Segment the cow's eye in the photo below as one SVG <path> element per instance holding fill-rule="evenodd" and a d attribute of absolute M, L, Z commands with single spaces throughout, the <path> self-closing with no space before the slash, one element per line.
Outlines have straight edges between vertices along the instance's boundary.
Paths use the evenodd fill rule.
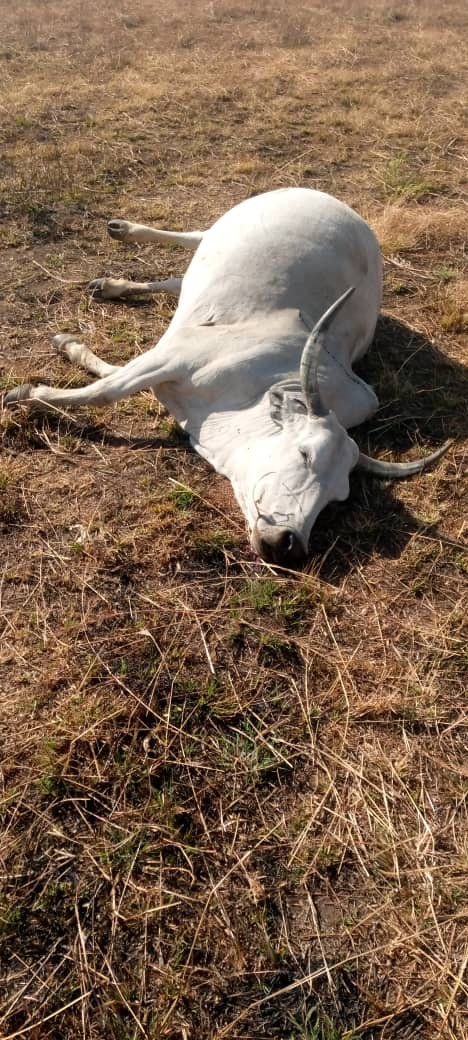
<path fill-rule="evenodd" d="M 299 451 L 300 455 L 303 460 L 305 464 L 308 464 L 309 459 L 308 454 L 306 449 L 300 448 Z"/>

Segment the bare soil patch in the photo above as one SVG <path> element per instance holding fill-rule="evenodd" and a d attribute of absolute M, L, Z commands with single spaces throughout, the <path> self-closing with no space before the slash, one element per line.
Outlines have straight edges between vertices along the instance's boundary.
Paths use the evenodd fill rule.
<path fill-rule="evenodd" d="M 180 251 L 119 247 L 106 236 L 105 222 L 118 216 L 172 228 L 202 228 L 241 198 L 276 186 L 302 184 L 330 191 L 356 207 L 377 230 L 386 259 L 385 303 L 373 350 L 361 367 L 378 389 L 382 409 L 360 436 L 362 445 L 384 455 L 431 449 L 452 435 L 455 445 L 434 471 L 395 487 L 355 477 L 349 501 L 326 510 L 316 526 L 309 569 L 303 575 L 274 575 L 253 557 L 230 487 L 191 452 L 171 419 L 148 394 L 98 412 L 45 420 L 2 414 L 0 470 L 0 733 L 1 737 L 0 1020 L 4 1037 L 62 1040 L 163 1040 L 459 1040 L 468 1034 L 467 628 L 466 471 L 468 328 L 465 3 L 306 3 L 226 1 L 119 5 L 45 1 L 1 6 L 0 389 L 25 381 L 71 384 L 87 378 L 56 357 L 49 342 L 55 332 L 80 330 L 97 353 L 117 362 L 149 347 L 166 327 L 174 305 L 163 297 L 135 306 L 102 303 L 86 294 L 87 280 L 103 274 L 165 277 L 182 273 L 188 258 Z"/>

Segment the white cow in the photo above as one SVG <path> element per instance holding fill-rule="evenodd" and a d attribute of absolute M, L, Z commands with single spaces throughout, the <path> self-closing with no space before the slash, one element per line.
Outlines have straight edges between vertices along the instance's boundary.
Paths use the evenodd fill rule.
<path fill-rule="evenodd" d="M 192 445 L 216 470 L 228 477 L 247 521 L 253 548 L 267 561 L 293 568 L 306 560 L 311 529 L 319 512 L 332 500 L 344 500 L 349 494 L 349 471 L 358 466 L 385 477 L 402 477 L 419 472 L 443 453 L 447 445 L 425 459 L 405 464 L 378 462 L 362 454 L 346 430 L 370 418 L 379 404 L 373 389 L 351 371 L 353 363 L 366 351 L 372 341 L 381 300 L 382 262 L 378 242 L 368 225 L 349 206 L 319 191 L 292 187 L 256 196 L 231 209 L 206 232 L 177 234 L 113 219 L 109 225 L 110 235 L 122 241 L 164 241 L 197 249 L 184 278 L 138 284 L 101 278 L 90 285 L 106 297 L 165 290 L 181 294 L 178 309 L 158 345 L 121 367 L 106 364 L 71 336 L 55 336 L 56 349 L 101 378 L 80 389 L 61 389 L 44 386 L 20 386 L 6 395 L 6 404 L 25 403 L 34 408 L 58 409 L 89 405 L 104 405 L 150 387 L 189 435 Z"/>

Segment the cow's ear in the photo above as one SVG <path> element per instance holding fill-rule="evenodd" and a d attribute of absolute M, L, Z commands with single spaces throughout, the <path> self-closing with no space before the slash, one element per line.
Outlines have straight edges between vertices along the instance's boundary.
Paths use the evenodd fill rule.
<path fill-rule="evenodd" d="M 269 392 L 270 415 L 275 424 L 281 427 L 287 422 L 293 420 L 297 415 L 308 413 L 304 396 L 300 390 L 284 388 L 279 386 L 272 388 Z"/>
<path fill-rule="evenodd" d="M 269 393 L 270 413 L 271 417 L 275 424 L 281 427 L 283 424 L 283 415 L 284 391 L 276 388 L 272 388 Z"/>

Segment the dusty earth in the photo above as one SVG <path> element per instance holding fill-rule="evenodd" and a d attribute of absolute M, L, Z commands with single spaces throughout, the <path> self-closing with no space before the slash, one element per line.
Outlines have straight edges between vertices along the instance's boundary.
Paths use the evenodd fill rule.
<path fill-rule="evenodd" d="M 466 458 L 468 362 L 466 55 L 467 12 L 465 3 L 304 3 L 195 0 L 191 3 L 1 2 L 0 389 L 26 380 L 74 385 L 88 378 L 55 356 L 50 339 L 58 331 L 77 331 L 103 357 L 119 362 L 155 343 L 174 307 L 164 296 L 130 306 L 90 298 L 87 280 L 109 272 L 143 278 L 182 273 L 189 258 L 182 251 L 119 247 L 106 236 L 105 222 L 116 215 L 175 229 L 205 227 L 234 202 L 270 187 L 301 184 L 329 190 L 360 210 L 379 235 L 386 262 L 384 313 L 363 371 L 375 384 L 383 404 L 369 427 L 356 432 L 363 446 L 384 457 L 408 457 L 455 439 L 438 468 L 396 487 L 355 476 L 349 501 L 326 510 L 315 528 L 309 566 L 302 575 L 274 574 L 254 558 L 229 485 L 191 452 L 171 419 L 148 393 L 105 410 L 39 420 L 20 411 L 2 413 L 0 471 L 1 742 L 0 1001 L 2 1036 L 60 1040 L 223 1040 L 459 1040 L 468 1035 L 467 608 Z"/>

